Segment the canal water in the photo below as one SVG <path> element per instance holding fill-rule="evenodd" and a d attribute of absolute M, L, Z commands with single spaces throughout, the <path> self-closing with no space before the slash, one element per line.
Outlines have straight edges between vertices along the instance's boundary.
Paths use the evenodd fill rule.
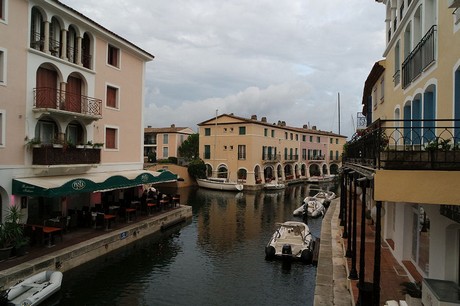
<path fill-rule="evenodd" d="M 191 221 L 162 233 L 153 235 L 127 248 L 64 273 L 63 283 L 60 292 L 47 301 L 46 305 L 229 305 L 312 305 L 316 275 L 316 267 L 297 262 L 287 265 L 277 261 L 266 261 L 264 257 L 264 248 L 274 231 L 276 222 L 301 219 L 292 216 L 293 210 L 300 206 L 305 196 L 314 195 L 317 191 L 318 186 L 306 184 L 288 186 L 285 190 L 265 192 L 221 192 L 196 188 L 186 188 L 170 191 L 181 193 L 181 203 L 192 206 L 193 216 Z M 321 218 L 307 221 L 314 236 L 320 237 Z"/>

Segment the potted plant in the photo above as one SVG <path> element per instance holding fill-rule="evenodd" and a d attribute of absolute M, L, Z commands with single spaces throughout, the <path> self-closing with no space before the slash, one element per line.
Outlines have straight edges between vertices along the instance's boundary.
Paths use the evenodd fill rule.
<path fill-rule="evenodd" d="M 94 143 L 93 146 L 93 148 L 98 149 L 102 148 L 104 144 L 105 143 Z"/>
<path fill-rule="evenodd" d="M 34 138 L 27 141 L 26 146 L 29 148 L 41 147 L 41 140 L 37 138 Z"/>
<path fill-rule="evenodd" d="M 11 252 L 13 248 L 12 239 L 11 235 L 9 231 L 9 228 L 2 223 L 0 223 L 0 261 L 3 261 L 9 258 L 11 254 Z"/>
<path fill-rule="evenodd" d="M 404 282 L 400 285 L 403 286 L 402 293 L 405 294 L 405 299 L 408 305 L 409 306 L 420 306 L 422 305 L 421 301 L 422 293 L 421 285 L 420 283 L 410 282 Z"/>
<path fill-rule="evenodd" d="M 19 205 L 13 205 L 8 208 L 5 218 L 5 222 L 3 226 L 7 243 L 13 248 L 13 252 L 18 256 L 24 255 L 26 251 L 27 247 L 29 243 L 29 239 L 24 234 L 24 229 L 21 220 L 23 216 L 21 209 Z"/>

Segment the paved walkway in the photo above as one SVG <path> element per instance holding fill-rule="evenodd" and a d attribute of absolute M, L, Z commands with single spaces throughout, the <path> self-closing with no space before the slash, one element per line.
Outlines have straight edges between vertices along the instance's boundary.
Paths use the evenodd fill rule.
<path fill-rule="evenodd" d="M 318 263 L 316 285 L 314 303 L 315 306 L 330 305 L 336 305 L 341 306 L 356 305 L 359 292 L 357 286 L 358 280 L 349 281 L 348 277 L 351 266 L 351 259 L 345 258 L 344 255 L 347 248 L 347 239 L 342 239 L 342 232 L 343 228 L 339 226 L 340 221 L 339 218 L 340 198 L 333 200 L 329 208 L 323 221 L 321 233 L 321 245 Z M 404 300 L 400 284 L 410 280 L 405 268 L 398 263 L 391 254 L 390 247 L 386 242 L 382 241 L 381 252 L 380 305 L 384 305 L 386 300 Z M 365 255 L 365 282 L 373 283 L 373 279 L 375 230 L 373 224 L 366 224 Z M 357 224 L 357 249 L 356 268 L 359 274 L 360 225 L 359 221 Z M 356 215 L 360 216 L 359 208 Z M 360 201 L 357 206 L 361 207 Z"/>

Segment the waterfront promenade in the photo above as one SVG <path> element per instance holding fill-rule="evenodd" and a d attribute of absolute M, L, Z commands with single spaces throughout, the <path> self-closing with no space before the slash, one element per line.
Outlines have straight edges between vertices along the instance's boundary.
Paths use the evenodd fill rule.
<path fill-rule="evenodd" d="M 44 270 L 58 270 L 64 272 L 71 269 L 116 250 L 136 243 L 136 241 L 160 231 L 168 226 L 191 219 L 192 215 L 192 210 L 190 206 L 184 205 L 164 210 L 149 216 L 143 215 L 139 215 L 133 222 L 119 221 L 114 224 L 108 231 L 103 228 L 84 228 L 76 229 L 64 234 L 61 240 L 57 238 L 54 246 L 50 247 L 43 245 L 30 247 L 28 253 L 23 256 L 13 258 L 0 262 L 0 287 L 8 287 L 20 280 Z"/>
<path fill-rule="evenodd" d="M 323 220 L 321 235 L 321 244 L 318 263 L 315 294 L 314 302 L 314 306 L 333 305 L 337 306 L 356 305 L 359 292 L 357 286 L 359 280 L 349 280 L 348 277 L 351 265 L 351 259 L 344 257 L 347 246 L 347 239 L 342 239 L 342 232 L 343 228 L 339 226 L 340 222 L 339 218 L 340 198 L 333 200 Z M 400 283 L 411 281 L 406 271 L 393 257 L 386 242 L 382 240 L 381 251 L 380 305 L 384 305 L 387 300 L 404 300 L 404 296 L 401 289 Z M 373 224 L 366 224 L 366 233 L 365 246 L 366 250 L 365 259 L 365 281 L 372 283 L 373 279 L 374 257 L 374 242 L 375 230 Z M 360 221 L 357 224 L 357 256 L 356 260 L 357 264 L 357 271 L 359 269 Z"/>

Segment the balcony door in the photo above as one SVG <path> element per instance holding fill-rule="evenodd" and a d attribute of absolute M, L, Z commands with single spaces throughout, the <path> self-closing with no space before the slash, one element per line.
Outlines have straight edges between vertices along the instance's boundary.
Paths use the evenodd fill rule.
<path fill-rule="evenodd" d="M 37 108 L 57 108 L 57 75 L 56 71 L 55 71 L 41 67 L 37 69 L 36 88 L 36 98 L 35 102 Z"/>
<path fill-rule="evenodd" d="M 75 112 L 77 113 L 81 113 L 82 108 L 81 106 L 82 102 L 81 89 L 82 91 L 81 79 L 75 77 L 69 76 L 66 88 L 66 105 L 65 107 L 67 111 Z"/>

